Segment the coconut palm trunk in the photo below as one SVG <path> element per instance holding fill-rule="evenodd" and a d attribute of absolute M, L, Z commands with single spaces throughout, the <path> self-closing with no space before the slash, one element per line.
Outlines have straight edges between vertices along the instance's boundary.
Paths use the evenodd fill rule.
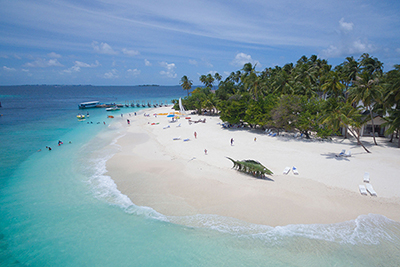
<path fill-rule="evenodd" d="M 375 127 L 373 119 L 372 109 L 371 106 L 368 106 L 369 111 L 371 120 L 372 129 L 374 144 L 377 145 L 376 139 L 375 136 Z"/>

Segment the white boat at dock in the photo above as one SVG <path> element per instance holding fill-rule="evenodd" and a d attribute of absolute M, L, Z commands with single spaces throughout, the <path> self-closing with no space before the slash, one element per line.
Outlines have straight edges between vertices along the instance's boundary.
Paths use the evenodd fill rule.
<path fill-rule="evenodd" d="M 98 101 L 90 101 L 88 102 L 83 102 L 78 105 L 78 106 L 80 109 L 93 108 L 98 107 L 96 106 L 100 104 L 100 102 Z"/>

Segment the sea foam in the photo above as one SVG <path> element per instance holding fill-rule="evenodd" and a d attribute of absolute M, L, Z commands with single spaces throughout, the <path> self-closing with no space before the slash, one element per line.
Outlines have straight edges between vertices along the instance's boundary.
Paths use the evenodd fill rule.
<path fill-rule="evenodd" d="M 110 176 L 106 175 L 107 173 L 106 162 L 110 159 L 120 150 L 120 146 L 117 143 L 118 140 L 126 135 L 126 133 L 120 133 L 116 138 L 112 139 L 109 145 L 103 147 L 93 152 L 88 164 L 85 167 L 85 172 L 88 179 L 87 181 L 94 196 L 99 199 L 103 200 L 112 205 L 118 206 L 126 212 L 130 214 L 140 215 L 159 220 L 166 221 L 166 217 L 149 207 L 136 206 L 129 197 L 121 193 L 114 181 Z M 121 129 L 117 125 L 108 128 L 115 130 Z"/>

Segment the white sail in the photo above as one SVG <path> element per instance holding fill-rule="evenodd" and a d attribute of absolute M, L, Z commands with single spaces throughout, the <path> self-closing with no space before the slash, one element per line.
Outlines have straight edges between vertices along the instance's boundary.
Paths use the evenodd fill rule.
<path fill-rule="evenodd" d="M 182 103 L 182 101 L 180 97 L 179 100 L 179 106 L 181 115 L 186 115 L 186 111 L 183 106 Z"/>

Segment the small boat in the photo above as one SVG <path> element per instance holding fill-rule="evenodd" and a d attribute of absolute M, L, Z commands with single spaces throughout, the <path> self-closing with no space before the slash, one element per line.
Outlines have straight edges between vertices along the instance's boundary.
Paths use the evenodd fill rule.
<path fill-rule="evenodd" d="M 77 117 L 79 119 L 85 119 L 85 115 L 81 114 L 78 114 Z"/>
<path fill-rule="evenodd" d="M 107 108 L 106 107 L 106 111 L 115 111 L 121 109 L 119 107 L 115 106 Z"/>
<path fill-rule="evenodd" d="M 108 118 L 114 118 L 114 116 L 110 115 L 109 114 Z"/>

